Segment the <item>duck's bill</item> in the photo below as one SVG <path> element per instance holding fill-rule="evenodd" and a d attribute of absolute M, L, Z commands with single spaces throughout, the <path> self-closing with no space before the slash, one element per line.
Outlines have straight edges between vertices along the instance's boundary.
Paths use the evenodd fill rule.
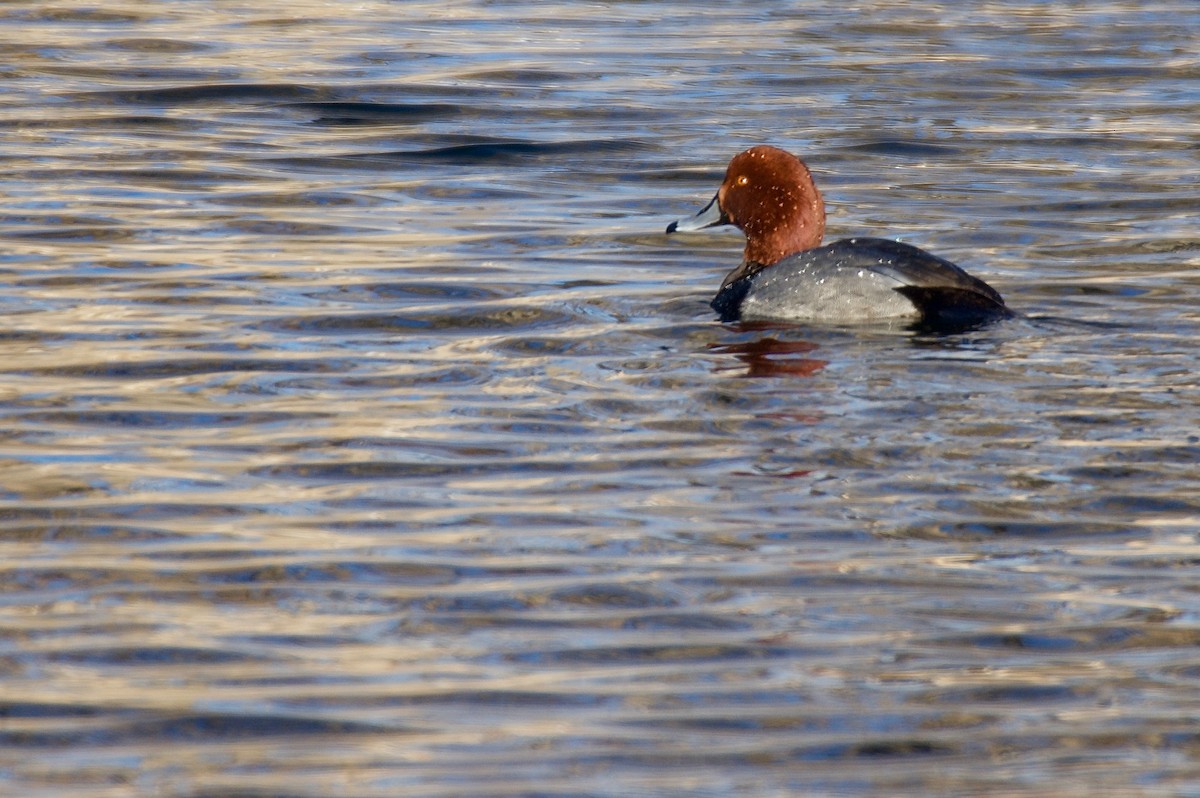
<path fill-rule="evenodd" d="M 711 202 L 695 215 L 670 223 L 666 229 L 666 233 L 698 231 L 710 227 L 726 224 L 730 221 L 722 211 L 718 199 L 715 195 Z"/>

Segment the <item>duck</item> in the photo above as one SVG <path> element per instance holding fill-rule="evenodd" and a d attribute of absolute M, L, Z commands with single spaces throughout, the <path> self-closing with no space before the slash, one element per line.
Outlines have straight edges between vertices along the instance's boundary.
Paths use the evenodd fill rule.
<path fill-rule="evenodd" d="M 750 321 L 817 323 L 844 323 L 904 320 L 920 328 L 953 331 L 977 328 L 1014 315 L 997 290 L 955 264 L 909 244 L 883 238 L 855 237 L 823 245 L 826 218 L 824 201 L 807 165 L 800 158 L 778 147 L 760 144 L 733 156 L 716 196 L 696 214 L 668 224 L 666 234 L 694 231 L 730 224 L 742 230 L 746 240 L 742 262 L 727 274 L 710 304 L 723 322 Z"/>

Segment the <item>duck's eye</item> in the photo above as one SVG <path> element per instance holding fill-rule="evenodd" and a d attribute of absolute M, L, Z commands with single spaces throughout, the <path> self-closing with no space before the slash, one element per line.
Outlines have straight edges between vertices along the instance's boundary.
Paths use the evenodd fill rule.
<path fill-rule="evenodd" d="M 745 186 L 749 184 L 750 180 L 746 175 L 742 175 L 737 178 L 736 184 L 740 186 Z"/>

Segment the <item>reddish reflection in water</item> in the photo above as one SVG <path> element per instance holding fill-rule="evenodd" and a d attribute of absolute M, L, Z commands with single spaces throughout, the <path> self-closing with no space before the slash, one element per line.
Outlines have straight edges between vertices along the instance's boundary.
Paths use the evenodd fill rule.
<path fill-rule="evenodd" d="M 819 349 L 819 345 L 806 341 L 783 341 L 770 336 L 752 341 L 712 346 L 712 351 L 724 354 L 730 354 L 747 365 L 745 376 L 750 378 L 787 376 L 798 377 L 810 377 L 828 366 L 828 360 L 800 356 Z"/>

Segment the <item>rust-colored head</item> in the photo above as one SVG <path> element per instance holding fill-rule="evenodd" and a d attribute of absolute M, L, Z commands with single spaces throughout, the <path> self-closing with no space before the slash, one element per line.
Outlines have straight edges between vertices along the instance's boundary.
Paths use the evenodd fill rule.
<path fill-rule="evenodd" d="M 797 157 L 779 148 L 768 146 L 756 146 L 737 155 L 731 161 L 717 196 L 723 215 L 746 234 L 745 261 L 770 265 L 792 254 L 819 246 L 823 238 L 825 222 L 824 203 L 807 166 Z"/>
<path fill-rule="evenodd" d="M 746 236 L 744 267 L 771 265 L 795 253 L 819 246 L 824 234 L 825 214 L 823 201 L 807 167 L 800 159 L 779 148 L 764 145 L 751 148 L 735 156 L 730 163 L 723 182 L 713 201 L 695 216 L 670 224 L 666 232 L 697 230 L 723 224 L 735 224 Z"/>

